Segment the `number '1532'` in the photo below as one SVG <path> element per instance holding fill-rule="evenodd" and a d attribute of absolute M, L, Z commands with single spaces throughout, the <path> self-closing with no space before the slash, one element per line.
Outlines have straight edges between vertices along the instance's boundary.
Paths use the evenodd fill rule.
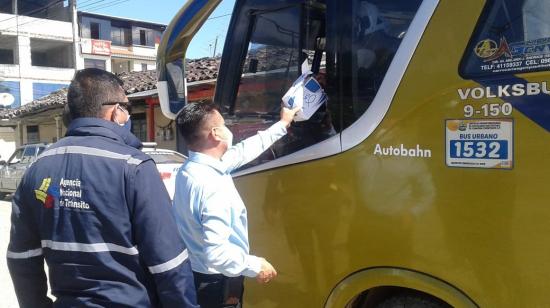
<path fill-rule="evenodd" d="M 450 158 L 461 158 L 484 159 L 508 159 L 508 140 L 450 140 Z"/>

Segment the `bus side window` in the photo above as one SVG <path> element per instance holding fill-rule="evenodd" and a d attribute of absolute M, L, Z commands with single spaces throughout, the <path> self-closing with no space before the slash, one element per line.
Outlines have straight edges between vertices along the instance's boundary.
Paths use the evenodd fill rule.
<path fill-rule="evenodd" d="M 307 61 L 321 85 L 326 86 L 326 80 L 328 61 L 324 48 L 326 39 L 325 28 L 325 16 L 326 6 L 321 2 L 312 1 L 307 5 L 297 5 L 271 11 L 261 11 L 253 15 L 247 54 L 243 60 L 242 74 L 236 100 L 229 113 L 225 114 L 226 122 L 234 134 L 236 143 L 251 136 L 259 130 L 266 129 L 278 120 L 282 97 L 296 79 L 301 73 L 301 63 Z M 272 146 L 271 150 L 266 152 L 256 160 L 243 167 L 243 169 L 269 161 L 281 156 L 288 155 L 324 140 L 336 134 L 332 121 L 340 119 L 337 115 L 333 118 L 329 113 L 327 106 L 322 106 L 308 121 L 294 122 L 288 130 L 288 134 Z M 329 96 L 328 104 L 332 103 Z"/>
<path fill-rule="evenodd" d="M 492 0 L 487 2 L 477 24 L 476 28 L 464 53 L 459 70 L 462 77 L 469 79 L 474 79 L 487 76 L 506 75 L 547 70 L 550 70 L 550 22 L 547 17 L 550 12 L 550 3 L 545 0 Z"/>
<path fill-rule="evenodd" d="M 396 52 L 402 41 L 413 18 L 420 5 L 421 0 L 403 0 L 393 1 L 371 0 L 354 0 L 349 3 L 349 7 L 344 7 L 343 14 L 352 17 L 346 28 L 350 39 L 344 41 L 341 62 L 345 68 L 343 72 L 344 87 L 342 91 L 345 98 L 344 104 L 343 124 L 345 128 L 354 123 L 368 108 L 374 99 L 379 89 Z"/>

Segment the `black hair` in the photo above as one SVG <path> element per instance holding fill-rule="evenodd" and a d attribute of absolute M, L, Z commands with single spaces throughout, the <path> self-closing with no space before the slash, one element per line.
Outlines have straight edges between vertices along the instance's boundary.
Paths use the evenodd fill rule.
<path fill-rule="evenodd" d="M 177 126 L 186 143 L 190 146 L 196 145 L 201 138 L 201 129 L 206 120 L 213 112 L 218 110 L 218 108 L 214 103 L 208 102 L 193 102 L 185 105 L 179 113 L 176 120 Z"/>
<path fill-rule="evenodd" d="M 68 89 L 67 100 L 70 118 L 74 119 L 82 117 L 102 117 L 102 107 L 104 103 L 120 101 L 124 98 L 124 90 L 121 88 L 123 84 L 122 80 L 113 74 L 103 70 L 95 68 L 89 68 L 77 71 Z"/>

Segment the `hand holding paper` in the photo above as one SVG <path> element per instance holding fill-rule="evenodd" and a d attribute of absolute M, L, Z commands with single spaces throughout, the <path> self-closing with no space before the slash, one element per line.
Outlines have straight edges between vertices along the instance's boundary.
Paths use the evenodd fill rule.
<path fill-rule="evenodd" d="M 282 99 L 284 106 L 290 109 L 300 108 L 295 117 L 295 121 L 304 121 L 309 119 L 327 100 L 326 94 L 321 86 L 313 76 L 313 73 L 308 69 L 297 79 L 283 97 Z"/>

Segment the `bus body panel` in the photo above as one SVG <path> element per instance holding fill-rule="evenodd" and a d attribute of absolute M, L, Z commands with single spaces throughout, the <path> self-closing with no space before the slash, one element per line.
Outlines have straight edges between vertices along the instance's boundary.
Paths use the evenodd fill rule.
<path fill-rule="evenodd" d="M 377 128 L 358 145 L 337 155 L 237 177 L 235 182 L 248 210 L 251 253 L 269 259 L 280 275 L 268 285 L 261 285 L 252 280 L 246 280 L 245 305 L 257 307 L 341 307 L 342 298 L 349 299 L 372 287 L 394 285 L 422 291 L 443 299 L 458 307 L 550 307 L 550 300 L 546 295 L 546 277 L 550 275 L 550 248 L 546 245 L 550 232 L 548 200 L 550 192 L 550 132 L 522 106 L 528 96 L 511 98 L 486 95 L 482 99 L 463 98 L 465 91 L 483 91 L 489 83 L 506 85 L 512 80 L 542 84 L 550 79 L 547 71 L 472 80 L 461 77 L 458 67 L 486 2 L 441 0 L 408 66 L 388 111 Z M 464 121 L 466 104 L 480 111 L 469 119 L 480 120 L 511 121 L 513 129 L 513 167 L 500 169 L 452 167 L 446 163 L 448 120 Z M 511 103 L 515 107 L 510 115 L 483 116 L 483 105 Z M 370 273 L 367 279 L 352 279 L 354 274 L 380 268 L 388 270 Z M 549 104 L 544 95 L 538 104 Z M 549 107 L 541 107 L 548 114 Z"/>

